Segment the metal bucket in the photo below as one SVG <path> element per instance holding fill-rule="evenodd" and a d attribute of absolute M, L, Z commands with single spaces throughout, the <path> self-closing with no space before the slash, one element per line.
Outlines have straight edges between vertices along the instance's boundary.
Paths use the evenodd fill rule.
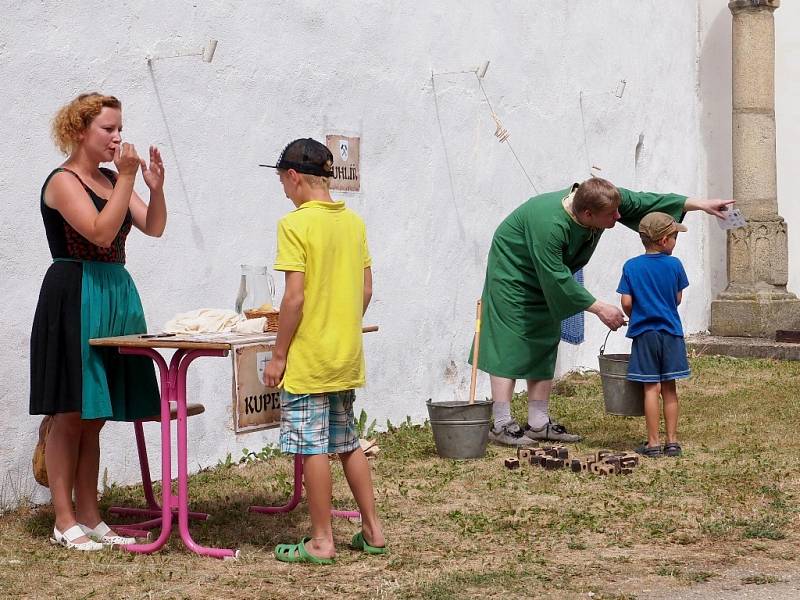
<path fill-rule="evenodd" d="M 440 457 L 459 459 L 479 458 L 484 456 L 488 440 L 488 435 L 492 414 L 492 408 L 493 400 L 477 401 L 473 404 L 463 401 L 438 402 L 434 404 L 430 398 L 426 403 L 437 453 Z"/>
<path fill-rule="evenodd" d="M 606 339 L 601 347 L 598 358 L 606 413 L 614 415 L 627 416 L 644 416 L 644 399 L 643 384 L 626 380 L 630 354 L 604 354 L 605 342 L 608 338 L 608 333 Z"/>

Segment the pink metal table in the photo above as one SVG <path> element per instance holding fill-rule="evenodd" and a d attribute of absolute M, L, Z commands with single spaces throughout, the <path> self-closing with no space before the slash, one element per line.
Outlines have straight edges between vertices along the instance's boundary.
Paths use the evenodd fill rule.
<path fill-rule="evenodd" d="M 160 536 L 152 542 L 122 546 L 125 550 L 137 553 L 152 553 L 165 545 L 171 533 L 173 515 L 177 513 L 179 534 L 182 540 L 189 549 L 199 554 L 223 559 L 238 557 L 239 550 L 201 546 L 194 541 L 189 530 L 189 518 L 205 520 L 209 515 L 190 512 L 188 507 L 187 424 L 186 378 L 189 365 L 197 358 L 207 356 L 226 356 L 236 344 L 274 343 L 275 335 L 265 334 L 198 335 L 152 336 L 133 335 L 91 339 L 90 344 L 94 346 L 118 348 L 120 353 L 146 356 L 152 359 L 159 369 L 161 394 L 161 429 L 162 495 L 160 508 L 153 495 L 140 421 L 135 423 L 146 499 L 149 509 L 121 508 L 114 511 L 123 514 L 153 515 L 160 513 L 160 517 L 134 525 L 117 527 L 120 531 L 139 536 L 152 527 L 161 526 Z M 298 506 L 302 491 L 302 457 L 296 454 L 294 462 L 294 487 L 292 497 L 286 505 L 275 507 L 251 506 L 249 511 L 268 514 L 288 512 Z M 172 446 L 170 416 L 170 400 L 177 404 L 177 497 L 172 493 L 171 478 L 172 463 L 171 458 Z M 358 511 L 343 511 L 333 510 L 334 517 L 360 518 Z M 156 349 L 175 349 L 169 364 Z M 377 330 L 376 326 L 364 327 L 364 332 Z"/>

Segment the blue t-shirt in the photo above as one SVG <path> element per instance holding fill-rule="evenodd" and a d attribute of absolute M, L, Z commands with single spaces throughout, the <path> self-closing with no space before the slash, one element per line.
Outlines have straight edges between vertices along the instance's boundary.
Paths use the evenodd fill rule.
<path fill-rule="evenodd" d="M 633 296 L 633 308 L 626 334 L 627 337 L 633 338 L 647 331 L 662 331 L 678 336 L 684 336 L 677 308 L 677 294 L 689 284 L 683 265 L 678 258 L 664 253 L 642 254 L 625 262 L 617 293 Z"/>

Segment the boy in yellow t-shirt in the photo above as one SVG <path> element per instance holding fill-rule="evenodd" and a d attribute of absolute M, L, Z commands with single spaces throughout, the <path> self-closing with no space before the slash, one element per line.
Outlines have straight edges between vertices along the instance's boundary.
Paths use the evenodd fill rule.
<path fill-rule="evenodd" d="M 311 536 L 302 538 L 298 544 L 279 544 L 274 551 L 277 559 L 286 562 L 332 563 L 335 555 L 331 518 L 331 477 L 328 453 L 337 453 L 362 516 L 362 530 L 351 539 L 351 547 L 372 554 L 386 553 L 382 529 L 377 516 L 369 464 L 359 444 L 353 410 L 354 388 L 364 386 L 365 380 L 362 341 L 362 317 L 371 299 L 372 287 L 371 261 L 367 247 L 365 226 L 360 217 L 330 196 L 328 180 L 332 175 L 333 157 L 327 147 L 312 138 L 294 140 L 283 151 L 276 165 L 265 165 L 276 169 L 285 193 L 297 208 L 279 221 L 277 257 L 273 268 L 285 272 L 285 291 L 281 304 L 277 337 L 271 360 L 265 371 L 265 384 L 274 387 L 282 385 L 280 446 L 283 452 L 303 455 L 306 490 L 312 526 Z"/>

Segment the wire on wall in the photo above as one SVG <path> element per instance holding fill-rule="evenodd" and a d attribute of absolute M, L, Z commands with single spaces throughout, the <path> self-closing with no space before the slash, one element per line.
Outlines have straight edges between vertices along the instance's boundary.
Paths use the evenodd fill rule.
<path fill-rule="evenodd" d="M 431 71 L 431 78 L 435 100 L 436 98 L 435 77 L 438 76 L 460 74 L 471 74 L 475 75 L 477 82 L 485 100 L 495 127 L 494 135 L 500 143 L 505 143 L 511 152 L 520 168 L 536 194 L 540 193 L 509 140 L 511 134 L 503 124 L 499 117 L 494 110 L 482 82 L 489 65 L 489 61 L 486 61 L 474 69 L 466 70 L 439 72 L 437 73 Z"/>
<path fill-rule="evenodd" d="M 590 157 L 587 132 L 585 122 L 584 97 L 591 96 L 612 94 L 620 100 L 623 96 L 627 83 L 625 79 L 621 79 L 614 90 L 610 91 L 591 93 L 587 94 L 581 89 L 579 93 L 579 104 L 584 146 L 584 153 L 587 164 L 588 172 L 590 177 L 596 177 L 598 172 L 603 170 L 601 168 L 593 164 Z"/>

